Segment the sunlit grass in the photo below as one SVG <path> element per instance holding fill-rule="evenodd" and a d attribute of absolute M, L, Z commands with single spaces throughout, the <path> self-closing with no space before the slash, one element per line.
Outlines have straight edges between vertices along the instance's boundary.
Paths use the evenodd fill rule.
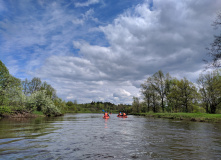
<path fill-rule="evenodd" d="M 215 114 L 199 113 L 157 113 L 149 112 L 151 113 L 146 113 L 136 114 L 139 115 L 147 116 L 151 117 L 164 118 L 172 119 L 185 120 L 195 121 L 204 122 L 221 122 L 221 114 Z"/>
<path fill-rule="evenodd" d="M 43 112 L 39 111 L 33 111 L 33 115 L 34 114 L 38 116 L 44 116 Z"/>

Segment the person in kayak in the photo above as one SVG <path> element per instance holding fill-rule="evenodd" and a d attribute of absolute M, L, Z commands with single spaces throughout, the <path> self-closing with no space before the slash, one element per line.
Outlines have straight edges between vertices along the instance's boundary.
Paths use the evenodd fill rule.
<path fill-rule="evenodd" d="M 119 112 L 118 116 L 122 116 L 121 112 Z"/>
<path fill-rule="evenodd" d="M 127 116 L 126 113 L 123 113 L 123 116 Z"/>
<path fill-rule="evenodd" d="M 108 113 L 106 111 L 104 114 L 105 117 L 109 117 Z"/>

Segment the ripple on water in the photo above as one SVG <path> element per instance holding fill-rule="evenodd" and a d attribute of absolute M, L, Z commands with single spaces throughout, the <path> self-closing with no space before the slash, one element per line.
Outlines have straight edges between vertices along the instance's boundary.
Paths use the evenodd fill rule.
<path fill-rule="evenodd" d="M 217 124 L 200 123 L 194 122 L 189 123 L 181 121 L 177 122 L 169 120 L 130 116 L 126 119 L 118 118 L 117 115 L 112 114 L 110 119 L 106 120 L 102 118 L 103 114 L 68 114 L 62 117 L 57 117 L 53 118 L 14 122 L 0 121 L 0 159 L 78 159 L 134 159 L 206 159 L 218 159 L 221 155 L 221 136 L 220 138 L 221 127 Z"/>

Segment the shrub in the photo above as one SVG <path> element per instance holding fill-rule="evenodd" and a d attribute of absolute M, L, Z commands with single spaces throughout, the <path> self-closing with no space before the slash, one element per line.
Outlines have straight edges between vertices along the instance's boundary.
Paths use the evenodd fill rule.
<path fill-rule="evenodd" d="M 0 106 L 0 116 L 4 115 L 5 114 L 10 114 L 11 112 L 11 110 L 9 106 Z"/>
<path fill-rule="evenodd" d="M 40 90 L 42 91 L 37 91 L 31 94 L 31 96 L 29 97 L 27 101 L 26 106 L 29 110 L 33 110 L 42 111 L 46 116 L 50 116 L 55 115 L 53 116 L 61 115 L 61 111 L 54 105 L 54 103 L 50 97 L 46 95 L 46 91 L 44 90 Z"/>

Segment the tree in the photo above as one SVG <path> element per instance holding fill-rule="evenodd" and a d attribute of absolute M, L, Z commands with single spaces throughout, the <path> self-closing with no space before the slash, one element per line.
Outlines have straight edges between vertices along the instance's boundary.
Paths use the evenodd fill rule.
<path fill-rule="evenodd" d="M 36 91 L 40 91 L 41 87 L 42 87 L 42 83 L 40 78 L 34 77 L 29 84 L 29 93 L 31 94 L 35 92 Z"/>
<path fill-rule="evenodd" d="M 165 82 L 165 77 L 162 71 L 161 70 L 159 71 L 153 75 L 152 82 L 151 80 L 152 87 L 156 90 L 159 95 L 161 99 L 161 107 L 163 112 L 164 112 L 164 108 L 165 108 L 164 104 L 164 100 L 166 91 Z"/>
<path fill-rule="evenodd" d="M 184 108 L 185 113 L 186 112 L 190 112 L 192 110 L 193 106 L 193 102 L 197 97 L 197 92 L 196 88 L 193 83 L 189 81 L 185 78 L 178 81 L 177 86 L 178 90 L 177 95 L 181 104 L 181 106 L 185 107 Z"/>
<path fill-rule="evenodd" d="M 53 100 L 57 98 L 56 91 L 51 85 L 46 82 L 44 82 L 42 83 L 40 78 L 35 77 L 30 81 L 26 79 L 23 81 L 22 82 L 23 91 L 25 95 L 30 95 L 37 91 L 44 90 L 46 91 L 46 95 L 47 95 Z"/>
<path fill-rule="evenodd" d="M 172 112 L 178 112 L 179 110 L 179 106 L 181 105 L 180 102 L 179 90 L 177 85 L 179 81 L 180 80 L 178 80 L 175 78 L 171 80 L 170 83 L 170 93 L 169 91 L 167 95 L 168 105 L 169 107 Z"/>
<path fill-rule="evenodd" d="M 156 103 L 159 96 L 160 100 L 160 102 L 162 111 L 164 112 L 165 108 L 165 101 L 166 95 L 169 90 L 169 81 L 170 77 L 167 73 L 166 78 L 161 70 L 159 70 L 159 71 L 155 73 L 152 77 L 149 77 L 145 83 L 141 85 L 142 89 L 142 91 L 141 91 L 145 97 L 145 98 L 147 102 L 147 106 L 149 107 L 150 101 L 150 99 L 154 100 L 152 101 L 154 108 L 157 106 L 154 106 L 158 103 Z"/>
<path fill-rule="evenodd" d="M 27 102 L 26 106 L 28 110 L 33 111 L 33 110 L 42 111 L 46 116 L 50 116 L 55 115 L 53 116 L 61 115 L 61 108 L 56 107 L 59 106 L 60 106 L 61 102 L 58 102 L 62 100 L 57 100 L 56 103 L 53 102 L 51 98 L 47 95 L 45 90 L 41 90 L 43 91 L 36 91 L 33 93 L 28 97 L 27 98 Z M 63 107 L 62 105 L 61 107 Z"/>
<path fill-rule="evenodd" d="M 137 97 L 133 97 L 133 103 L 132 104 L 133 112 L 139 113 L 140 111 L 140 105 L 139 98 Z"/>
<path fill-rule="evenodd" d="M 147 110 L 148 112 L 152 110 L 154 112 L 158 112 L 159 110 L 159 104 L 160 98 L 157 91 L 156 91 L 151 82 L 152 77 L 149 77 L 145 83 L 141 85 L 142 89 L 141 87 L 141 92 L 144 96 L 144 101 L 146 102 L 147 106 Z"/>
<path fill-rule="evenodd" d="M 147 108 L 147 112 L 151 111 L 150 110 L 151 103 L 152 101 L 151 102 L 152 94 L 151 89 L 149 85 L 144 83 L 145 84 L 141 84 L 141 92 L 144 96 L 144 101 L 146 102 Z"/>
<path fill-rule="evenodd" d="M 2 104 L 8 105 L 10 103 L 14 102 L 14 101 L 19 99 L 21 92 L 21 83 L 20 79 L 16 78 L 9 74 L 9 72 L 6 66 L 0 60 L 0 105 L 4 105 Z"/>
<path fill-rule="evenodd" d="M 216 71 L 209 72 L 206 74 L 201 74 L 198 80 L 198 84 L 200 89 L 199 90 L 202 97 L 202 101 L 207 113 L 216 113 L 216 111 L 218 107 L 221 103 L 221 82 L 220 71 L 218 70 L 214 70 Z"/>
<path fill-rule="evenodd" d="M 30 83 L 27 78 L 23 81 L 22 80 L 23 93 L 26 95 L 30 94 L 29 93 L 29 83 Z"/>
<path fill-rule="evenodd" d="M 210 48 L 207 48 L 209 56 L 213 59 L 212 60 L 211 65 L 215 67 L 221 67 L 221 34 L 219 31 L 220 34 L 218 35 L 214 35 L 214 39 L 213 43 L 210 44 Z M 212 25 L 214 26 L 214 29 L 220 29 L 221 27 L 221 10 L 217 15 L 217 17 L 215 21 L 214 21 Z M 204 60 L 207 62 L 209 61 Z"/>
<path fill-rule="evenodd" d="M 56 91 L 51 85 L 46 82 L 43 82 L 41 85 L 40 90 L 45 90 L 46 91 L 46 95 L 48 95 L 52 100 L 53 98 L 53 100 L 57 98 Z"/>

